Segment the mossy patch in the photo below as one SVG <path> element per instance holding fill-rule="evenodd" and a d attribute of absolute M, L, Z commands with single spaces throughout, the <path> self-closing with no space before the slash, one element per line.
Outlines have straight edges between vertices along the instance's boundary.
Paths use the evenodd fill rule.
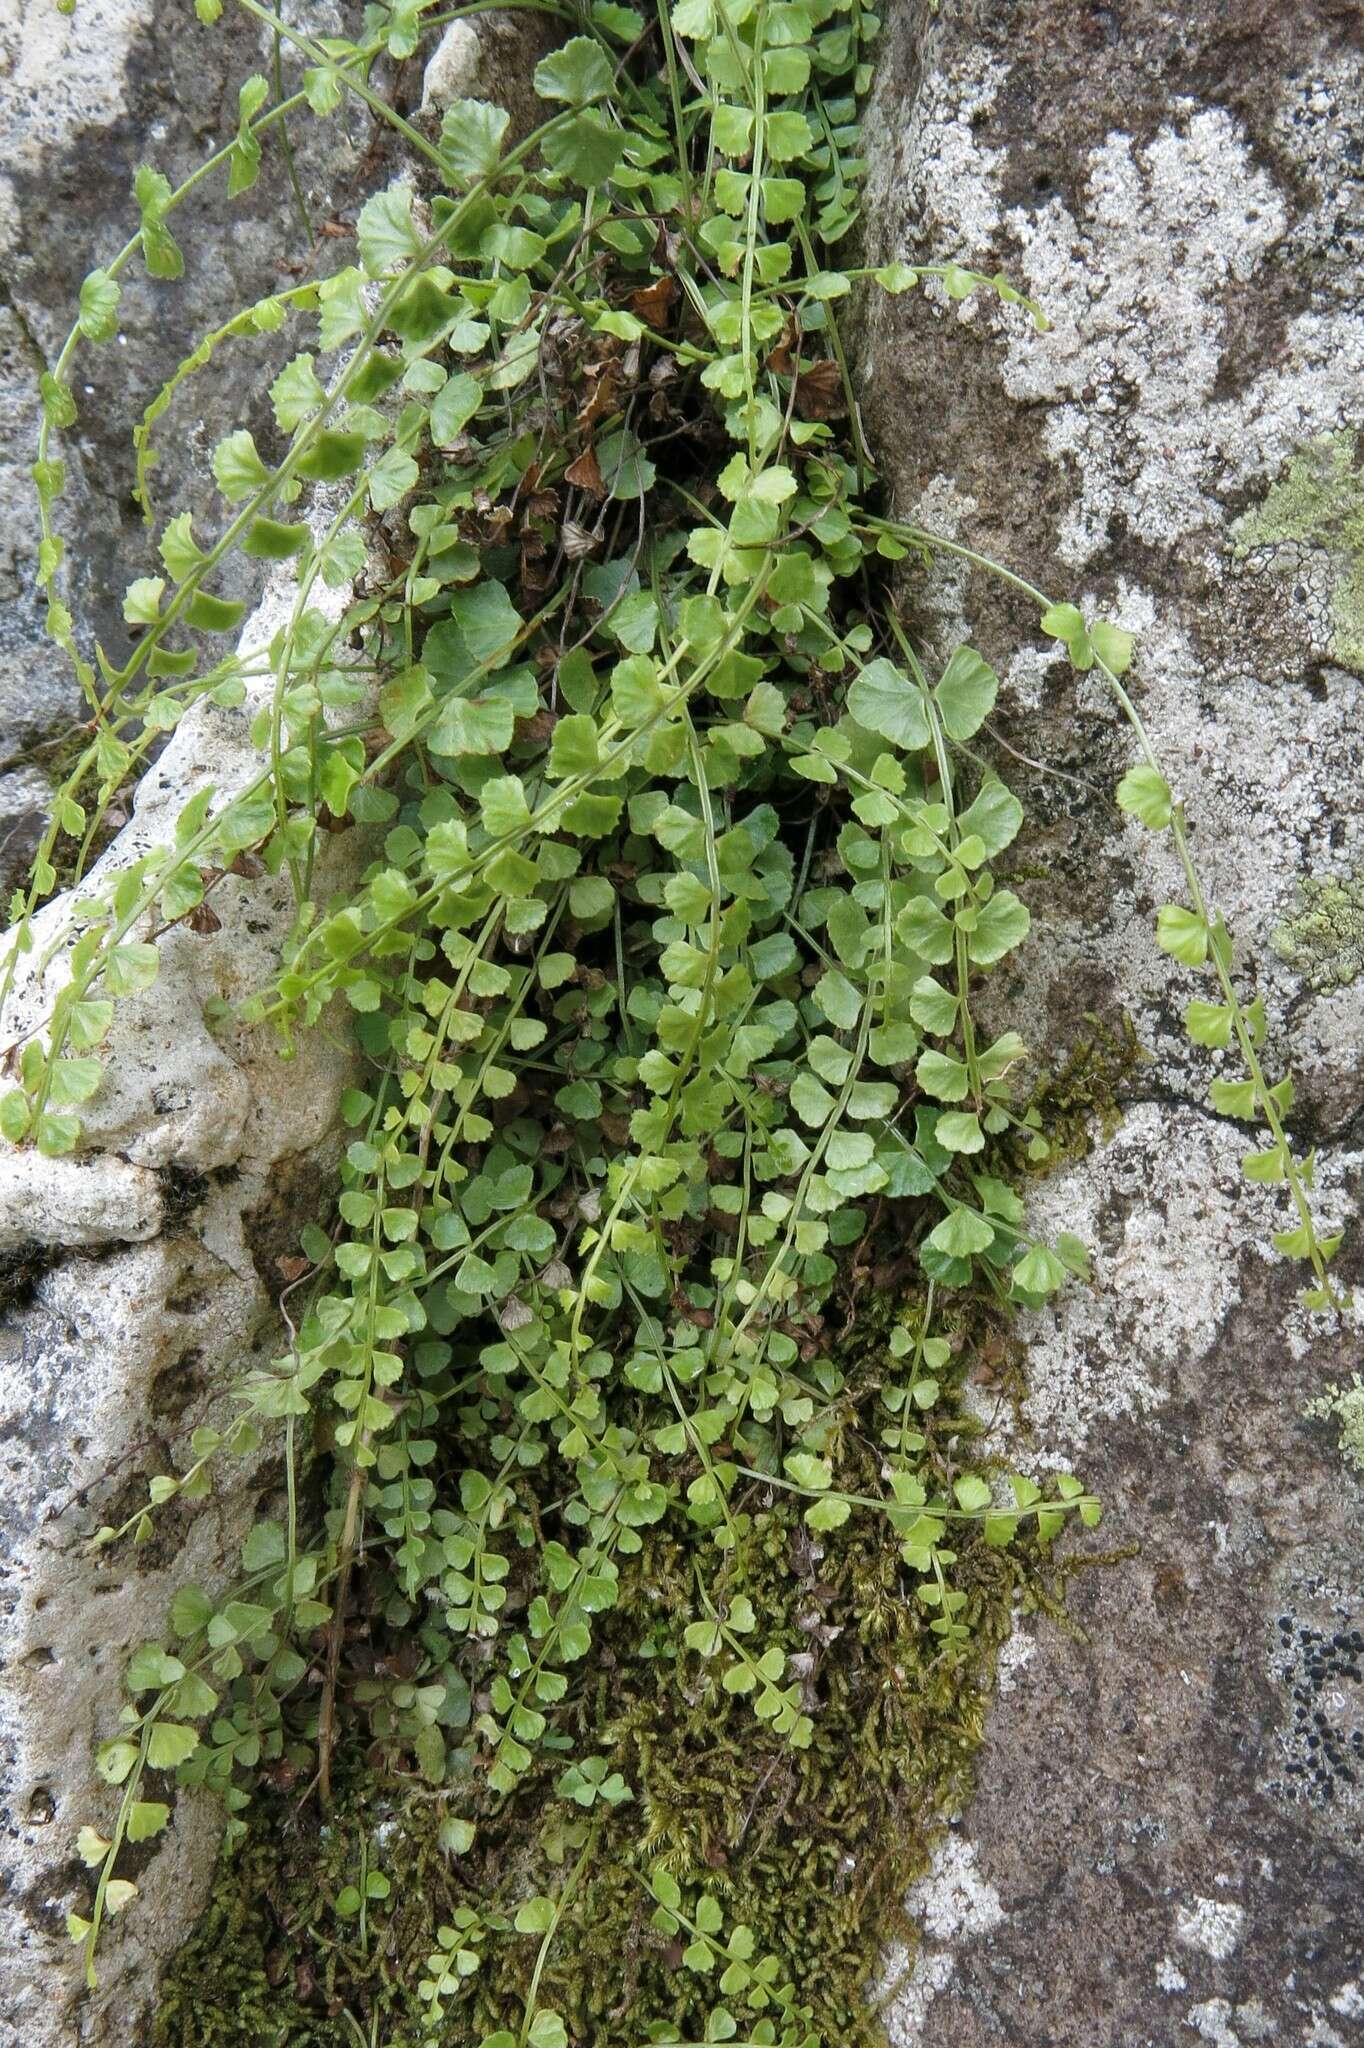
<path fill-rule="evenodd" d="M 565 2015 L 574 2048 L 613 2048 L 652 2021 L 670 2021 L 680 2039 L 700 2039 L 718 1993 L 713 1979 L 682 1966 L 679 1943 L 654 1929 L 644 1877 L 659 1859 L 684 1883 L 703 1884 L 779 1963 L 823 2040 L 858 2048 L 881 2039 L 865 1994 L 879 1949 L 891 1935 L 912 1941 L 901 1901 L 925 1866 L 938 1824 L 968 1798 L 999 1651 L 1020 1605 L 1052 1604 L 1048 1550 L 1034 1540 L 992 1549 L 975 1529 L 961 1538 L 954 1582 L 967 1596 L 965 1642 L 944 1643 L 912 1590 L 895 1534 L 881 1515 L 858 1516 L 831 1534 L 811 1533 L 790 1496 L 755 1486 L 732 1576 L 767 1618 L 769 1636 L 800 1657 L 815 1728 L 809 1749 L 792 1748 L 686 1658 L 680 1631 L 694 1609 L 695 1533 L 677 1516 L 658 1528 L 633 1563 L 564 1730 L 574 1754 L 601 1753 L 634 1794 L 603 1821 L 542 1973 L 538 1997 Z M 210 1909 L 170 1977 L 153 2039 L 158 2048 L 328 2048 L 362 2041 L 376 2048 L 419 2048 L 426 2038 L 418 1989 L 439 1929 L 466 1906 L 491 1930 L 438 2038 L 476 2044 L 488 2029 L 519 2026 L 539 1943 L 505 1929 L 527 1895 L 560 1891 L 588 1836 L 592 1821 L 554 1789 L 567 1755 L 548 1759 L 501 1802 L 471 1773 L 437 1795 L 372 1746 L 357 1715 L 338 1772 L 339 1800 L 324 1825 L 310 1803 L 261 1792 L 243 1845 L 224 1865 Z M 893 1312 L 884 1296 L 869 1298 L 844 1349 L 843 1470 L 875 1484 L 890 1323 L 919 1314 L 917 1302 Z M 1008 1340 L 995 1312 L 970 1302 L 948 1318 L 954 1352 L 938 1400 L 920 1419 L 932 1461 L 950 1471 L 976 1427 L 958 1400 L 966 1379 Z M 365 1927 L 335 1909 L 338 1896 L 376 1870 L 388 1881 L 388 1896 L 368 1907 Z M 441 1848 L 441 1820 L 455 1812 L 476 1822 L 475 1845 L 461 1856 Z"/>
<path fill-rule="evenodd" d="M 695 1531 L 675 1513 L 622 1575 L 621 1598 L 562 1732 L 574 1755 L 602 1754 L 634 1795 L 603 1823 L 540 1980 L 539 1998 L 564 2014 L 574 2048 L 619 2048 L 623 2027 L 643 2039 L 645 2021 L 671 2021 L 678 2039 L 702 2039 L 715 1985 L 681 1968 L 678 1945 L 653 1929 L 646 1874 L 659 1858 L 684 1882 L 703 1883 L 780 1963 L 821 2038 L 842 2048 L 881 2048 L 883 2037 L 868 1999 L 879 1957 L 892 1941 L 912 1955 L 918 1936 L 903 1910 L 906 1890 L 926 1869 L 940 1824 L 969 1800 L 1000 1650 L 1020 1613 L 1040 1608 L 1066 1623 L 1060 1595 L 1069 1572 L 1108 1557 L 1056 1561 L 1037 1539 L 993 1549 L 976 1526 L 961 1534 L 953 1581 L 967 1595 L 965 1642 L 945 1644 L 914 1594 L 893 1529 L 875 1514 L 815 1536 L 791 1496 L 767 1489 L 746 1502 L 745 1541 L 731 1569 L 776 1640 L 808 1659 L 812 1745 L 798 1751 L 755 1719 L 749 1702 L 700 1677 L 683 1684 L 682 1625 L 695 1611 Z M 557 1894 L 589 1837 L 590 1822 L 554 1789 L 564 1757 L 549 1757 L 503 1802 L 491 1797 L 473 1772 L 438 1794 L 382 1749 L 357 1711 L 336 1766 L 337 1802 L 324 1821 L 310 1799 L 263 1784 L 239 1847 L 224 1859 L 211 1905 L 166 1982 L 152 2048 L 423 2048 L 434 2039 L 476 2044 L 488 2031 L 520 2025 L 538 1944 L 510 1930 L 518 1904 L 533 1893 Z M 885 1244 L 850 1295 L 839 1348 L 842 1484 L 879 1492 L 893 1326 L 915 1327 L 926 1306 Z M 1111 1027 L 1099 1017 L 1030 1101 L 1048 1145 L 1047 1159 L 1028 1163 L 1018 1136 L 1000 1142 L 997 1170 L 1047 1172 L 1082 1157 L 1121 1122 L 1120 1090 L 1144 1053 L 1125 1014 Z M 1025 1362 L 1005 1312 L 971 1294 L 934 1320 L 953 1348 L 936 1400 L 918 1416 L 928 1463 L 944 1473 L 981 1460 L 966 1385 L 986 1379 L 1015 1401 L 1025 1392 Z M 479 1965 L 438 2033 L 427 2030 L 419 1988 L 438 1935 L 463 1909 L 478 1914 Z M 390 1889 L 359 1921 L 335 1903 L 373 1871 Z M 473 1849 L 453 1854 L 441 1827 L 454 1814 L 476 1824 Z M 376 1622 L 375 1660 L 402 1652 Z"/>
<path fill-rule="evenodd" d="M 1284 475 L 1270 489 L 1262 503 L 1244 516 L 1235 529 L 1237 556 L 1242 559 L 1258 549 L 1292 545 L 1323 551 L 1329 559 L 1331 628 L 1328 656 L 1343 666 L 1364 675 L 1364 477 L 1357 458 L 1357 436 L 1343 430 L 1312 441 L 1294 455 Z"/>
<path fill-rule="evenodd" d="M 1138 1040 L 1131 1017 L 1124 1010 L 1110 1023 L 1094 1012 L 1084 1014 L 1088 1032 L 1075 1040 L 1061 1066 L 1039 1084 L 1029 1106 L 1029 1121 L 1035 1118 L 1048 1146 L 1044 1158 L 1032 1159 L 1015 1144 L 1010 1164 L 1017 1170 L 1047 1173 L 1087 1157 L 1097 1139 L 1110 1140 L 1122 1122 L 1121 1091 L 1136 1068 L 1151 1057 Z"/>

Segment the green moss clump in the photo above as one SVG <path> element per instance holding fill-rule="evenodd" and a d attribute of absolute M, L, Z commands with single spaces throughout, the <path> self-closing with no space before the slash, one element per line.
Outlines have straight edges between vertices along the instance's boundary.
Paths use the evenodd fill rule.
<path fill-rule="evenodd" d="M 1274 936 L 1275 950 L 1320 993 L 1353 984 L 1364 970 L 1364 870 L 1347 877 L 1306 877 L 1300 885 L 1301 910 L 1277 930 Z"/>
<path fill-rule="evenodd" d="M 1036 1158 L 1011 1138 L 1007 1166 L 1013 1172 L 1047 1173 L 1088 1156 L 1097 1138 L 1107 1142 L 1122 1122 L 1121 1091 L 1132 1072 L 1149 1056 L 1138 1039 L 1131 1019 L 1124 1011 L 1111 1026 L 1094 1012 L 1084 1015 L 1089 1032 L 1075 1041 L 1062 1065 L 1037 1086 L 1029 1104 L 1029 1117 L 1045 1139 L 1046 1152 Z"/>
<path fill-rule="evenodd" d="M 656 1529 L 622 1576 L 621 1595 L 562 1727 L 575 1755 L 603 1754 L 634 1796 L 603 1818 L 543 1969 L 538 1999 L 563 2013 L 575 2048 L 615 2048 L 659 2020 L 698 2040 L 719 1993 L 713 1980 L 682 1967 L 679 1943 L 654 1929 L 644 1877 L 659 1860 L 684 1883 L 707 1886 L 732 1924 L 752 1926 L 759 1954 L 775 1955 L 824 2042 L 867 2048 L 881 2039 L 866 1991 L 886 1939 L 914 1937 L 902 1914 L 905 1888 L 925 1869 L 936 1828 L 968 1798 L 999 1650 L 1020 1603 L 1049 1602 L 1047 1553 L 1035 1540 L 992 1549 L 973 1526 L 961 1536 L 953 1581 L 966 1595 L 967 1640 L 953 1645 L 934 1633 L 886 1518 L 866 1513 L 828 1534 L 812 1534 L 791 1496 L 755 1484 L 737 1504 L 742 1541 L 725 1568 L 728 1591 L 744 1590 L 763 1619 L 763 1637 L 799 1657 L 815 1731 L 808 1749 L 791 1748 L 682 1648 L 682 1628 L 695 1611 L 695 1532 L 680 1513 Z M 464 1905 L 497 1929 L 435 2038 L 472 2045 L 499 2026 L 518 2030 L 539 1943 L 506 1930 L 521 1899 L 562 1890 L 594 1823 L 553 1789 L 568 1754 L 547 1759 L 499 1803 L 473 1774 L 438 1794 L 388 1767 L 356 1718 L 338 1768 L 339 1800 L 324 1826 L 312 1806 L 261 1793 L 243 1846 L 224 1867 L 213 1903 L 170 1978 L 154 2034 L 155 2048 L 420 2048 L 428 2038 L 418 1988 L 438 1931 Z M 866 1303 L 843 1351 L 841 1478 L 848 1487 L 877 1487 L 891 1308 L 881 1296 Z M 921 1418 L 930 1457 L 945 1468 L 976 1428 L 959 1399 L 967 1376 L 1005 1341 L 995 1314 L 974 1302 L 956 1310 L 952 1357 L 938 1402 Z M 344 1886 L 363 1883 L 362 1870 L 381 1871 L 390 1891 L 359 1920 L 335 1910 Z M 457 1856 L 440 1847 L 441 1821 L 454 1812 L 477 1822 L 473 1849 Z"/>
<path fill-rule="evenodd" d="M 383 2044 L 416 2040 L 403 2024 L 438 1924 L 454 1912 L 468 1890 L 438 1843 L 440 1815 L 434 1803 L 371 1766 L 360 1743 L 352 1742 L 338 1761 L 335 1804 L 324 1823 L 310 1802 L 265 1791 L 252 1807 L 244 1840 L 222 1859 L 210 1903 L 166 1981 L 153 2031 L 153 2048 L 330 2048 L 357 2040 L 352 2022 L 378 2016 Z M 362 1862 L 389 1876 L 390 1895 L 377 1919 L 337 1912 L 337 1903 L 362 1875 Z"/>

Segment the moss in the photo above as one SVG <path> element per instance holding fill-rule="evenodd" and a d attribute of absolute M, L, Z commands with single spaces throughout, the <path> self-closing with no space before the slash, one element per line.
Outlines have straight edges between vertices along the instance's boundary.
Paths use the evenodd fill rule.
<path fill-rule="evenodd" d="M 1275 950 L 1318 991 L 1328 991 L 1352 984 L 1364 970 L 1364 870 L 1347 877 L 1307 877 L 1299 886 L 1301 910 L 1274 933 Z"/>
<path fill-rule="evenodd" d="M 1240 520 L 1236 532 L 1237 554 L 1243 557 L 1255 549 L 1293 544 L 1325 551 L 1332 563 L 1330 658 L 1364 675 L 1364 479 L 1357 462 L 1356 435 L 1339 431 L 1310 442 L 1293 457 L 1283 477 L 1272 486 L 1261 504 Z"/>
<path fill-rule="evenodd" d="M 681 1516 L 658 1528 L 622 1579 L 621 1594 L 561 1725 L 575 1752 L 605 1754 L 635 1795 L 607 1819 L 549 1954 L 538 1997 L 563 2013 L 576 2048 L 619 2048 L 627 2016 L 632 2039 L 657 2018 L 698 2039 L 718 1993 L 710 1980 L 680 1967 L 676 1944 L 653 1929 L 641 1875 L 660 1857 L 682 1882 L 706 1883 L 733 1922 L 753 1926 L 760 1951 L 775 1954 L 830 2048 L 869 2048 L 881 2038 L 864 1996 L 878 1951 L 892 1934 L 913 1941 L 901 1906 L 907 1886 L 925 1869 L 937 1826 L 968 1798 L 999 1652 L 1019 1603 L 1052 1605 L 1050 1560 L 1036 1543 L 998 1551 L 973 1534 L 962 1538 L 953 1580 L 967 1595 L 968 1641 L 945 1647 L 912 1594 L 895 1535 L 881 1516 L 856 1516 L 838 1531 L 813 1537 L 789 1497 L 753 1489 L 740 1550 L 716 1565 L 726 1593 L 745 1590 L 765 1622 L 764 1639 L 809 1657 L 815 1733 L 808 1751 L 794 1750 L 682 1657 L 681 1630 L 693 1611 L 696 1534 Z M 529 1892 L 559 1892 L 589 1823 L 552 1790 L 565 1757 L 551 1755 L 501 1804 L 472 1776 L 440 1796 L 389 1771 L 355 1725 L 339 1768 L 340 1800 L 324 1828 L 313 1810 L 261 1793 L 243 1846 L 224 1867 L 210 1910 L 173 1971 L 153 2038 L 158 2048 L 330 2048 L 362 2041 L 378 2048 L 419 2048 L 425 2038 L 417 1989 L 437 1932 L 461 1905 L 505 1921 Z M 865 1303 L 841 1354 L 842 1483 L 879 1491 L 879 1388 L 887 1367 L 886 1336 L 897 1313 L 882 1295 Z M 497 1933 L 439 2036 L 475 2048 L 486 2030 L 519 2027 L 537 1943 Z M 976 1427 L 958 1399 L 968 1374 L 1007 1343 L 996 1312 L 965 1300 L 949 1320 L 954 1352 L 938 1406 L 921 1420 L 940 1470 Z M 361 1855 L 390 1879 L 390 1897 L 372 1908 L 365 1937 L 333 1908 L 342 1885 L 358 1883 Z M 477 1819 L 477 1841 L 468 1856 L 448 1858 L 438 1844 L 440 1818 L 453 1810 Z"/>
<path fill-rule="evenodd" d="M 564 2014 L 575 2048 L 618 2048 L 627 2018 L 633 2039 L 655 2018 L 698 2040 L 716 1991 L 679 1964 L 675 1944 L 654 1930 L 642 1875 L 661 1858 L 681 1881 L 702 1882 L 780 1963 L 829 2048 L 875 2048 L 882 2038 L 865 1993 L 888 1940 L 914 1945 L 902 1900 L 927 1863 L 939 1824 L 968 1800 L 1000 1650 L 1021 1603 L 1065 1620 L 1060 1597 L 1069 1571 L 1034 1542 L 1001 1551 L 964 1536 L 953 1581 L 967 1596 L 968 1641 L 947 1649 L 913 1596 L 894 1532 L 875 1515 L 814 1538 L 788 1495 L 748 1499 L 744 1542 L 725 1566 L 724 1592 L 746 1591 L 765 1623 L 764 1641 L 810 1656 L 814 1735 L 808 1751 L 794 1750 L 755 1718 L 749 1705 L 680 1665 L 682 1628 L 695 1609 L 696 1531 L 680 1516 L 657 1528 L 622 1576 L 620 1604 L 600 1626 L 592 1664 L 559 1725 L 574 1754 L 605 1754 L 634 1794 L 605 1824 L 549 1954 L 538 1997 Z M 223 1865 L 213 1902 L 167 1983 L 152 2048 L 420 2048 L 430 2039 L 418 1990 L 439 1930 L 464 1906 L 497 1927 L 438 2037 L 470 2047 L 501 2026 L 518 2032 L 538 1944 L 506 1931 L 520 1899 L 559 1892 L 588 1832 L 588 1820 L 553 1792 L 563 1757 L 550 1752 L 507 1802 L 490 1801 L 474 1773 L 439 1795 L 390 1769 L 357 1720 L 336 1766 L 338 1801 L 324 1826 L 313 1806 L 260 1791 L 242 1845 Z M 879 1292 L 848 1299 L 838 1351 L 839 1481 L 851 1491 L 880 1492 L 880 1397 L 891 1325 L 915 1320 L 923 1308 L 894 1261 L 872 1269 Z M 1079 1158 L 1120 1122 L 1120 1088 L 1143 1055 L 1128 1018 L 1111 1027 L 1091 1015 L 1089 1031 L 1031 1101 L 1050 1148 L 1036 1172 Z M 1015 1399 L 1025 1391 L 1022 1356 L 1002 1313 L 975 1297 L 959 1297 L 938 1326 L 953 1345 L 938 1404 L 921 1418 L 929 1463 L 956 1468 L 979 1426 L 961 1399 L 967 1381 L 988 1377 Z M 365 1931 L 334 1908 L 343 1887 L 359 1883 L 362 1862 L 389 1878 L 390 1896 L 370 1910 Z M 474 1850 L 453 1858 L 440 1847 L 440 1821 L 453 1812 L 477 1821 Z M 1007 1139 L 1005 1169 L 1024 1167 L 1021 1143 Z"/>
<path fill-rule="evenodd" d="M 361 1746 L 351 1746 L 338 1761 L 335 1804 L 325 1824 L 309 1802 L 263 1792 L 252 1809 L 244 1840 L 221 1862 L 212 1899 L 166 1981 L 151 2041 L 158 2048 L 316 2048 L 356 2042 L 350 2016 L 379 2014 L 384 2022 L 383 2043 L 407 2041 L 400 2024 L 404 2008 L 415 2005 L 415 1988 L 438 1925 L 454 1911 L 468 1887 L 456 1880 L 437 1840 L 439 1817 L 432 1802 L 372 1769 Z M 361 1858 L 389 1875 L 392 1889 L 383 1917 L 365 1922 L 336 1912 L 336 1900 L 361 1877 Z"/>
<path fill-rule="evenodd" d="M 886 1942 L 916 1943 L 902 1900 L 927 1865 L 938 1827 L 969 1798 L 1000 1650 L 1022 1604 L 1066 1623 L 1062 1594 L 1070 1572 L 1103 1558 L 1056 1561 L 1036 1541 L 991 1549 L 976 1532 L 962 1535 L 952 1581 L 967 1597 L 968 1640 L 950 1648 L 931 1629 L 888 1522 L 867 1514 L 816 1538 L 788 1494 L 757 1491 L 737 1504 L 744 1540 L 726 1563 L 715 1552 L 705 1570 L 715 1591 L 747 1593 L 764 1623 L 763 1643 L 811 1657 L 812 1744 L 796 1751 L 683 1657 L 682 1630 L 695 1611 L 696 1531 L 680 1513 L 650 1533 L 639 1557 L 623 1566 L 618 1608 L 600 1620 L 591 1666 L 561 1711 L 559 1730 L 573 1755 L 604 1754 L 634 1793 L 606 1822 L 564 1916 L 539 1984 L 539 2001 L 562 2012 L 575 2048 L 612 2048 L 666 2019 L 683 2039 L 702 2039 L 715 1987 L 679 1965 L 677 1946 L 654 1930 L 643 1875 L 661 1858 L 680 1881 L 704 1884 L 780 1963 L 828 2048 L 878 2048 L 883 2038 L 865 1995 Z M 518 1903 L 533 1892 L 559 1893 L 589 1831 L 589 1820 L 554 1792 L 565 1754 L 549 1751 L 506 1802 L 490 1800 L 475 1769 L 440 1794 L 391 1769 L 356 1717 L 336 1765 L 337 1803 L 324 1826 L 313 1805 L 260 1790 L 242 1846 L 223 1864 L 214 1900 L 167 1983 L 152 2048 L 423 2048 L 432 2037 L 475 2048 L 487 2032 L 520 2026 L 538 1944 L 508 1931 Z M 887 1347 L 893 1325 L 923 1314 L 907 1255 L 869 1265 L 870 1288 L 829 1306 L 838 1323 L 835 1466 L 847 1491 L 881 1493 L 882 1382 L 896 1373 Z M 1144 1055 L 1127 1016 L 1111 1026 L 1091 1014 L 1088 1033 L 1035 1092 L 1028 1112 L 1047 1137 L 1047 1158 L 1028 1162 L 1019 1137 L 999 1140 L 998 1170 L 1045 1172 L 1081 1157 L 1119 1124 L 1121 1087 Z M 963 1400 L 967 1382 L 988 1379 L 1010 1400 L 1025 1394 L 1024 1358 L 1004 1311 L 977 1296 L 958 1295 L 933 1324 L 952 1344 L 938 1402 L 915 1420 L 938 1475 L 960 1469 L 981 1426 Z M 463 1906 L 494 1927 L 475 1972 L 433 2037 L 417 1991 L 439 1931 Z M 362 1863 L 388 1877 L 390 1896 L 370 1909 L 365 1932 L 334 1908 L 343 1887 L 361 1882 Z M 453 1858 L 440 1847 L 440 1821 L 453 1813 L 477 1822 L 473 1851 Z"/>
<path fill-rule="evenodd" d="M 1150 1057 L 1138 1040 L 1130 1017 L 1123 1011 L 1112 1025 L 1093 1012 L 1084 1014 L 1089 1033 L 1075 1041 L 1061 1066 L 1038 1085 L 1029 1106 L 1029 1116 L 1044 1135 L 1048 1149 L 1043 1157 L 1032 1159 L 1013 1143 L 1007 1164 L 1013 1172 L 1047 1173 L 1086 1157 L 1097 1139 L 1110 1140 L 1122 1120 L 1121 1097 L 1123 1086 L 1136 1068 Z"/>

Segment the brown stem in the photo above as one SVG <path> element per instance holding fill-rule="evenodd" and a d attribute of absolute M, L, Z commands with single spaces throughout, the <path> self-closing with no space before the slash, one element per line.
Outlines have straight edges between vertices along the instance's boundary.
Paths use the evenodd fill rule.
<path fill-rule="evenodd" d="M 338 1553 L 338 1573 L 335 1599 L 328 1632 L 326 1666 L 318 1728 L 319 1763 L 317 1780 L 319 1803 L 325 1811 L 331 1802 L 331 1760 L 335 1737 L 335 1706 L 345 1611 L 354 1556 L 359 1506 L 365 1483 L 365 1468 L 357 1462 L 351 1474 Z"/>

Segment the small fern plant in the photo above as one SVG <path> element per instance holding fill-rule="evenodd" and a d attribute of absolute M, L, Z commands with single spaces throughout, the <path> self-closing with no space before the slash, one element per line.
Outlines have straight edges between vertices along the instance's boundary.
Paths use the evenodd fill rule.
<path fill-rule="evenodd" d="M 435 126 L 398 115 L 372 80 L 465 8 L 371 5 L 360 38 L 310 39 L 256 0 L 238 1 L 302 66 L 291 94 L 248 80 L 235 137 L 178 190 L 144 167 L 134 236 L 82 289 L 79 319 L 44 386 L 37 482 L 51 634 L 71 654 L 89 703 L 89 734 L 13 912 L 2 989 L 33 971 L 34 917 L 63 867 L 78 880 L 61 938 L 70 974 L 39 1024 L 8 1050 L 3 1135 L 52 1156 L 76 1151 L 116 1006 L 150 987 L 168 927 L 212 931 L 211 892 L 246 860 L 293 881 L 298 914 L 285 959 L 243 1013 L 288 1052 L 341 1008 L 365 1066 L 341 1105 L 348 1133 L 334 1215 L 305 1231 L 309 1302 L 288 1350 L 242 1385 L 240 1427 L 201 1435 L 114 1540 L 146 1538 L 164 1501 L 205 1492 L 222 1453 L 276 1431 L 288 1456 L 287 1511 L 250 1535 L 235 1587 L 180 1592 L 165 1636 L 133 1657 L 120 1731 L 99 1754 L 115 1817 L 81 1833 L 94 1902 L 70 1923 L 93 1968 L 102 1922 L 136 1895 L 120 1858 L 169 1821 L 157 1784 L 216 1786 L 236 1817 L 262 1769 L 307 1774 L 327 1801 L 339 1728 L 358 1716 L 408 1772 L 450 1798 L 460 1854 L 486 1813 L 552 1766 L 555 1797 L 592 1812 L 582 1855 L 635 1860 L 661 1944 L 680 1943 L 706 2039 L 814 2043 L 806 1993 L 690 1873 L 652 1866 L 612 1749 L 575 1738 L 623 1576 L 658 1532 L 690 1549 L 695 1603 L 669 1639 L 662 1682 L 750 1703 L 756 1741 L 808 1748 L 821 1716 L 821 1661 L 752 1599 L 756 1500 L 785 1500 L 821 1545 L 871 1521 L 886 1531 L 931 1655 L 950 1664 L 970 1639 L 972 1551 L 1047 1546 L 1067 1519 L 1098 1520 L 1082 1484 L 970 1464 L 939 1419 L 967 1301 L 993 1315 L 1039 1305 L 1088 1267 L 1076 1238 L 1036 1239 L 1018 1185 L 1049 1153 L 1019 1032 L 981 1030 L 979 991 L 1029 935 L 1029 909 L 998 869 L 1024 824 L 1021 803 L 975 750 L 999 684 L 969 645 L 931 673 L 897 595 L 896 564 L 971 549 L 880 513 L 839 320 L 860 291 L 990 291 L 1045 323 L 1005 279 L 949 266 L 849 264 L 861 168 L 857 116 L 878 21 L 859 0 L 700 0 L 555 9 L 566 35 L 534 72 L 545 119 L 515 144 L 503 108 L 458 99 Z M 83 651 L 62 598 L 60 435 L 75 421 L 74 357 L 113 338 L 127 266 L 178 276 L 173 214 L 204 175 L 250 185 L 272 137 L 351 94 L 402 134 L 412 172 L 364 205 L 353 264 L 236 313 L 182 365 L 136 431 L 138 484 L 161 564 L 127 589 L 127 649 Z M 1330 1256 L 1286 1128 L 1292 1084 L 1269 1079 L 1264 1017 L 1196 873 L 1183 811 L 1129 694 L 1131 636 L 1000 571 L 1036 603 L 1039 630 L 1104 678 L 1136 744 L 1117 804 L 1176 846 L 1187 899 L 1159 910 L 1157 944 L 1209 985 L 1185 1012 L 1192 1039 L 1239 1054 L 1243 1078 L 1212 1083 L 1214 1107 L 1256 1129 L 1245 1173 L 1284 1190 L 1280 1251 L 1304 1264 L 1311 1307 L 1331 1305 Z M 114 800 L 196 702 L 236 705 L 266 672 L 256 778 L 227 802 L 196 791 L 169 843 L 104 882 L 83 880 Z M 271 386 L 271 442 L 238 428 L 213 451 L 217 530 L 156 512 L 154 436 L 187 379 L 241 334 L 289 327 L 301 345 Z M 420 1993 L 434 2040 L 509 1927 L 472 1901 L 432 1949 Z M 873 1387 L 846 1372 L 839 1335 L 879 1245 L 908 1251 Z M 269 646 L 224 653 L 244 615 L 216 586 L 232 553 L 290 566 L 291 614 Z M 566 2021 L 537 1991 L 567 1896 L 519 1909 L 542 1946 L 520 2010 L 482 2048 L 562 2048 Z M 351 1671 L 345 1629 L 359 1564 L 374 1625 L 405 1645 L 400 1681 Z M 342 901 L 318 896 L 319 848 L 335 830 L 363 835 L 363 879 Z M 316 1513 L 294 1484 L 296 1452 L 319 1433 L 332 1448 Z"/>

